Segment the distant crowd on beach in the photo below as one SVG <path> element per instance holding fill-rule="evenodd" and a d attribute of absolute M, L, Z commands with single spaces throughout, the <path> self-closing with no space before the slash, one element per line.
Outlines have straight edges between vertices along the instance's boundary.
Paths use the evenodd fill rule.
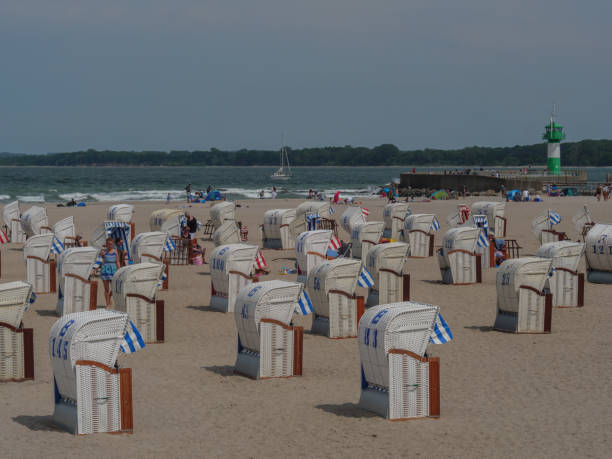
<path fill-rule="evenodd" d="M 607 183 L 604 184 L 598 184 L 598 185 L 595 192 L 595 196 L 599 202 L 603 198 L 604 202 L 610 199 L 611 184 Z"/>

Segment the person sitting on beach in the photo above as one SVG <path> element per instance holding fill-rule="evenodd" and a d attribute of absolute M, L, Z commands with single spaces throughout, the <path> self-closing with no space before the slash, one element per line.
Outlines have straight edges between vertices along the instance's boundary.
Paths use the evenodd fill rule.
<path fill-rule="evenodd" d="M 506 247 L 506 243 L 504 239 L 499 238 L 495 240 L 495 250 L 494 254 L 495 260 L 495 267 L 497 267 L 503 263 L 507 259 L 507 255 L 505 252 Z"/>
<path fill-rule="evenodd" d="M 103 282 L 105 299 L 107 308 L 112 307 L 112 300 L 111 281 L 115 273 L 120 266 L 119 263 L 119 258 L 112 238 L 108 237 L 106 240 L 105 246 L 102 250 L 100 256 L 102 257 L 101 278 Z"/>
<path fill-rule="evenodd" d="M 265 195 L 264 190 L 261 190 L 259 194 L 259 198 L 261 199 L 265 199 L 264 198 Z"/>

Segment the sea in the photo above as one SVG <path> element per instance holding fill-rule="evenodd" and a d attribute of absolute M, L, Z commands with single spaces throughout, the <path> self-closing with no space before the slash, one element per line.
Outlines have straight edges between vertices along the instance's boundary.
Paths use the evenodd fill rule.
<path fill-rule="evenodd" d="M 271 197 L 272 187 L 276 187 L 279 198 L 300 198 L 308 195 L 310 188 L 329 196 L 340 190 L 344 197 L 367 197 L 376 195 L 382 186 L 399 181 L 400 173 L 413 170 L 413 166 L 371 167 L 292 167 L 293 176 L 288 182 L 274 182 L 270 178 L 276 167 L 111 167 L 0 167 L 0 203 L 15 200 L 23 202 L 64 202 L 73 199 L 78 202 L 110 202 L 166 200 L 169 193 L 172 200 L 183 200 L 185 195 L 185 186 L 190 183 L 193 191 L 206 190 L 209 185 L 232 200 L 252 198 L 258 198 L 262 189 L 265 197 Z M 607 174 L 612 172 L 612 168 L 587 168 L 589 183 L 604 182 Z M 418 172 L 449 170 L 455 168 L 447 167 L 415 167 Z"/>

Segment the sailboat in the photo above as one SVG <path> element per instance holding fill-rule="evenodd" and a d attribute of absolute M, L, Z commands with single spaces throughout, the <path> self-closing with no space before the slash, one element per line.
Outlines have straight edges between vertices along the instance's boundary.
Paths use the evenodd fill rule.
<path fill-rule="evenodd" d="M 272 174 L 270 178 L 273 180 L 285 181 L 290 180 L 292 176 L 290 167 L 289 163 L 287 150 L 283 143 L 280 153 L 280 159 L 281 161 L 280 168 Z"/>

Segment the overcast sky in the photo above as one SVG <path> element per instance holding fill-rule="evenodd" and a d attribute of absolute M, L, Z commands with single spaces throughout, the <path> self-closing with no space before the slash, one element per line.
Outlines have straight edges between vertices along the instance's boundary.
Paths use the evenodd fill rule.
<path fill-rule="evenodd" d="M 612 138 L 612 0 L 443 0 L 94 0 L 2 0 L 0 7 L 0 151 L 39 153 L 95 148 L 136 150 L 278 148 L 282 131 L 291 147 L 394 143 L 403 149 L 454 148 L 474 145 L 501 146 L 539 142 L 553 102 L 569 139 Z"/>

